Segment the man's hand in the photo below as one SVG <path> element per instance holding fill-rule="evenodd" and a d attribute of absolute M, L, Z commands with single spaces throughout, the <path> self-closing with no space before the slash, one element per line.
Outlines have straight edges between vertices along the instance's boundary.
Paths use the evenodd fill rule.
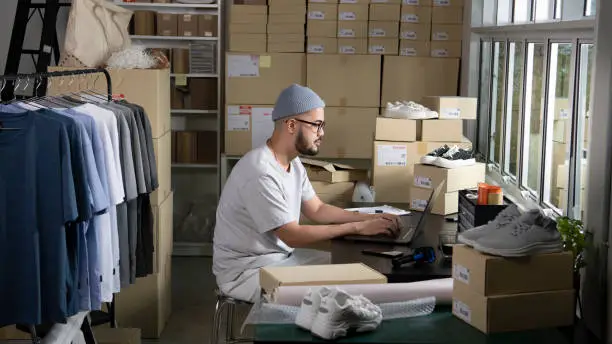
<path fill-rule="evenodd" d="M 357 234 L 360 235 L 372 236 L 373 235 L 381 235 L 379 234 L 387 235 L 392 237 L 396 237 L 399 232 L 399 227 L 398 223 L 384 217 L 377 216 L 373 219 L 364 221 L 357 223 Z"/>
<path fill-rule="evenodd" d="M 392 214 L 384 213 L 380 214 L 374 214 L 374 217 L 377 218 L 382 218 L 390 221 L 394 223 L 397 228 L 399 229 L 401 226 L 400 216 Z"/>

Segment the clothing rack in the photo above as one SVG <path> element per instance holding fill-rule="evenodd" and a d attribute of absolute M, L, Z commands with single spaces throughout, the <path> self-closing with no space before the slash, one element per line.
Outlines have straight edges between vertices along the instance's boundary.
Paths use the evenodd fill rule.
<path fill-rule="evenodd" d="M 91 69 L 83 69 L 60 71 L 25 74 L 6 75 L 0 76 L 0 91 L 1 93 L 10 82 L 11 86 L 15 92 L 15 84 L 19 85 L 20 80 L 40 80 L 54 77 L 75 76 L 91 74 L 104 74 L 106 79 L 108 100 L 112 101 L 113 97 L 110 73 L 105 68 L 93 68 Z M 107 304 L 108 312 L 100 311 L 94 311 L 90 312 L 91 319 L 86 315 L 81 326 L 86 344 L 97 344 L 91 327 L 109 323 L 112 328 L 116 328 L 115 307 L 115 297 L 111 302 Z M 41 338 L 38 333 L 46 330 L 37 329 L 37 326 L 29 324 L 26 325 L 18 324 L 17 328 L 25 332 L 29 332 L 33 343 L 37 344 L 41 343 Z M 46 92 L 46 87 L 39 90 L 39 87 L 34 87 L 33 97 L 44 96 Z"/>

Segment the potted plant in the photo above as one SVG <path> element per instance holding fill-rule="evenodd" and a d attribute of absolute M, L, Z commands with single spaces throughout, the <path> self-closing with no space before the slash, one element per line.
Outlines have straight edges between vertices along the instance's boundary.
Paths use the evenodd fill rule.
<path fill-rule="evenodd" d="M 557 219 L 557 228 L 561 235 L 564 249 L 572 252 L 574 257 L 573 278 L 573 282 L 576 295 L 576 300 L 580 309 L 580 313 L 582 314 L 581 304 L 579 294 L 580 296 L 580 286 L 581 280 L 580 275 L 580 271 L 586 264 L 584 257 L 584 251 L 586 243 L 584 226 L 582 221 L 563 216 Z"/>

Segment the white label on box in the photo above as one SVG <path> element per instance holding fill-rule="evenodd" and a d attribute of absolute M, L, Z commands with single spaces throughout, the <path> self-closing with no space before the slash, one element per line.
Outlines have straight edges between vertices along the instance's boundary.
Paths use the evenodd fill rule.
<path fill-rule="evenodd" d="M 259 77 L 259 55 L 228 55 L 228 77 Z"/>
<path fill-rule="evenodd" d="M 325 13 L 321 11 L 309 11 L 308 14 L 308 19 L 320 20 L 324 20 L 325 18 Z"/>
<path fill-rule="evenodd" d="M 255 148 L 263 145 L 271 136 L 274 129 L 274 123 L 272 120 L 272 108 L 252 108 L 252 147 Z"/>
<path fill-rule="evenodd" d="M 323 45 L 308 45 L 308 49 L 307 49 L 309 53 L 322 53 L 324 52 L 324 48 Z"/>
<path fill-rule="evenodd" d="M 407 5 L 414 5 L 418 6 L 420 4 L 419 1 L 420 0 L 403 0 L 402 3 L 402 4 Z"/>
<path fill-rule="evenodd" d="M 402 48 L 400 52 L 400 55 L 403 56 L 417 56 L 417 50 L 414 48 Z"/>
<path fill-rule="evenodd" d="M 435 49 L 431 51 L 431 56 L 434 57 L 448 57 L 448 51 L 445 49 Z"/>
<path fill-rule="evenodd" d="M 377 156 L 378 166 L 397 167 L 405 167 L 407 164 L 407 146 L 403 145 L 379 145 L 377 148 Z"/>
<path fill-rule="evenodd" d="M 415 176 L 414 183 L 415 186 L 427 188 L 432 188 L 432 181 L 430 177 L 422 176 Z"/>
<path fill-rule="evenodd" d="M 352 29 L 342 29 L 338 30 L 338 37 L 355 37 L 355 31 Z"/>
<path fill-rule="evenodd" d="M 443 118 L 451 118 L 456 119 L 460 118 L 461 114 L 461 109 L 459 108 L 442 108 L 440 112 L 440 117 Z"/>
<path fill-rule="evenodd" d="M 433 40 L 449 40 L 449 34 L 446 32 L 434 32 L 433 35 Z"/>
<path fill-rule="evenodd" d="M 356 52 L 356 51 L 355 47 L 351 46 L 340 46 L 339 48 L 339 52 L 342 54 L 355 54 Z"/>
<path fill-rule="evenodd" d="M 471 311 L 469 307 L 464 303 L 458 300 L 453 300 L 453 312 L 456 316 L 460 318 L 466 322 L 471 323 Z"/>
<path fill-rule="evenodd" d="M 340 3 L 349 4 L 354 4 L 358 3 L 358 0 L 340 0 Z"/>
<path fill-rule="evenodd" d="M 370 37 L 385 37 L 386 35 L 386 33 L 384 29 L 378 28 L 372 28 L 369 33 Z"/>
<path fill-rule="evenodd" d="M 228 131 L 248 131 L 250 126 L 250 116 L 244 115 L 228 115 L 228 121 L 227 125 Z"/>
<path fill-rule="evenodd" d="M 411 203 L 411 208 L 417 210 L 419 210 L 424 211 L 427 206 L 428 201 L 427 200 L 417 199 L 413 199 Z"/>
<path fill-rule="evenodd" d="M 338 19 L 341 20 L 356 20 L 357 17 L 355 13 L 353 12 L 340 12 L 339 15 Z"/>
<path fill-rule="evenodd" d="M 469 285 L 470 281 L 470 270 L 463 266 L 458 264 L 454 264 L 453 267 L 453 278 L 464 283 Z"/>
<path fill-rule="evenodd" d="M 569 118 L 569 111 L 568 113 L 567 109 L 560 109 L 559 114 L 559 119 L 565 119 Z"/>
<path fill-rule="evenodd" d="M 369 53 L 374 54 L 381 54 L 385 52 L 385 47 L 381 45 L 373 45 L 369 46 Z"/>
<path fill-rule="evenodd" d="M 418 23 L 419 21 L 419 16 L 416 14 L 406 14 L 402 15 L 402 22 L 413 23 Z"/>
<path fill-rule="evenodd" d="M 413 31 L 402 31 L 401 34 L 401 38 L 404 39 L 411 40 L 415 40 L 419 37 L 417 37 L 417 32 Z"/>
<path fill-rule="evenodd" d="M 433 2 L 434 6 L 450 6 L 451 4 L 451 0 L 434 0 Z"/>

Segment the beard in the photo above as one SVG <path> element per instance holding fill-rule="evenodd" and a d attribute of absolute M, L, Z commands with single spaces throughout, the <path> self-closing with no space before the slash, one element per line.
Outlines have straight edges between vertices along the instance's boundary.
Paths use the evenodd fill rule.
<path fill-rule="evenodd" d="M 300 130 L 296 138 L 295 147 L 298 152 L 302 155 L 309 156 L 313 156 L 317 155 L 319 151 L 319 147 L 313 143 L 310 143 Z M 320 138 L 316 140 L 318 141 L 322 140 Z"/>

